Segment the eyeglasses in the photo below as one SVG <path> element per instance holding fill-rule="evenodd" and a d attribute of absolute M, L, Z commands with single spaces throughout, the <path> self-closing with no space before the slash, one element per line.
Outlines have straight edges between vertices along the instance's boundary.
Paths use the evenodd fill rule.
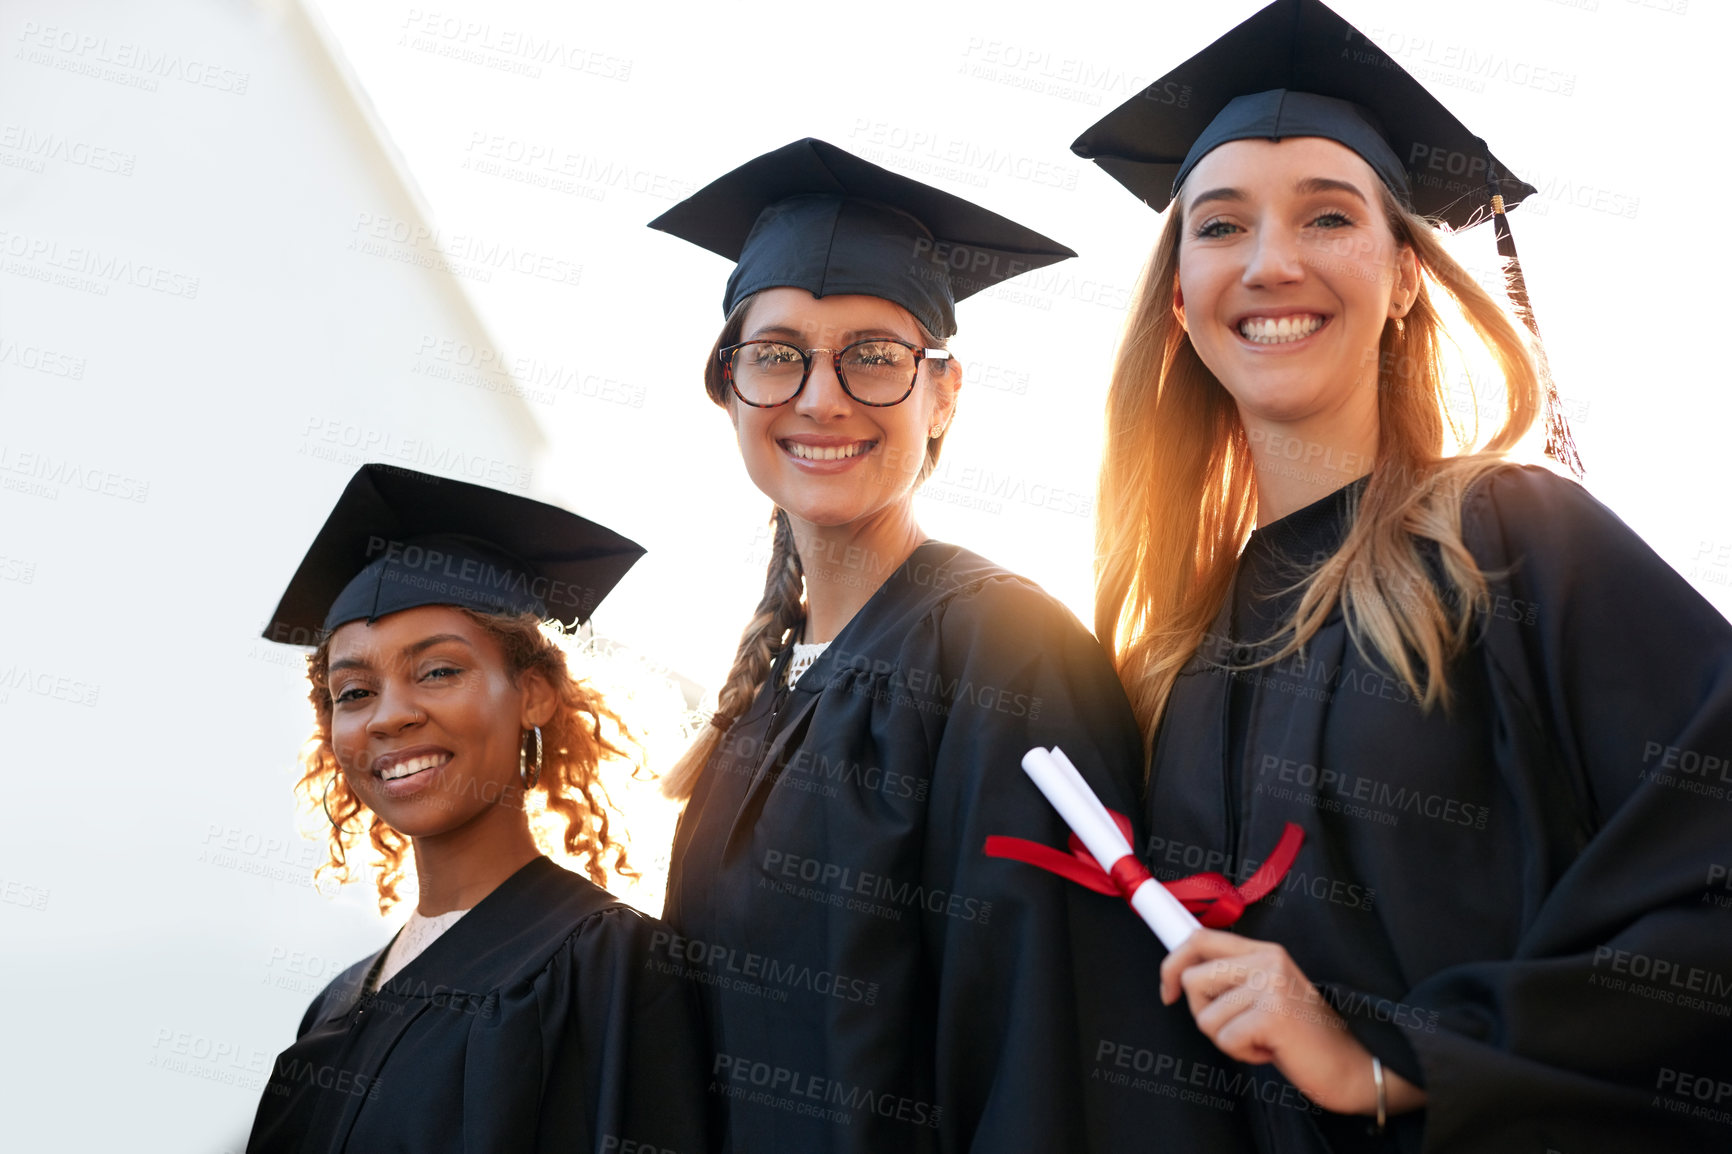
<path fill-rule="evenodd" d="M 719 355 L 727 382 L 740 401 L 754 407 L 776 407 L 798 397 L 810 377 L 813 353 L 831 352 L 834 370 L 846 395 L 865 406 L 886 407 L 897 405 L 912 393 L 922 360 L 948 361 L 952 355 L 946 350 L 922 348 L 891 338 L 866 338 L 839 349 L 801 349 L 779 341 L 753 340 L 721 349 Z"/>

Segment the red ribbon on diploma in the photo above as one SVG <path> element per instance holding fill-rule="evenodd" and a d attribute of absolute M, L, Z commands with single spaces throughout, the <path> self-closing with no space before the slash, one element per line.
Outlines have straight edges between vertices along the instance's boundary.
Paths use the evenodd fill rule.
<path fill-rule="evenodd" d="M 1218 929 L 1233 925 L 1242 915 L 1246 907 L 1272 892 L 1289 871 L 1305 838 L 1302 828 L 1288 821 L 1273 853 L 1243 885 L 1237 886 L 1219 872 L 1203 872 L 1162 884 L 1206 927 Z M 1068 839 L 1069 854 L 1026 839 L 995 835 L 986 838 L 985 853 L 989 856 L 1023 862 L 1065 878 L 1101 894 L 1120 896 L 1128 902 L 1140 883 L 1153 877 L 1133 853 L 1122 857 L 1104 870 L 1073 833 Z M 1128 842 L 1132 841 L 1132 826 L 1126 815 L 1108 810 Z"/>

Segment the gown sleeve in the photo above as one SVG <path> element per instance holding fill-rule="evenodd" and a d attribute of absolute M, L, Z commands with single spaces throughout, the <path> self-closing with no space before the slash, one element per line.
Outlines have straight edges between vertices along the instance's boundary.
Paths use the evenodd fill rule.
<path fill-rule="evenodd" d="M 926 955 L 934 977 L 941 1149 L 960 1151 L 1086 1151 L 1136 1149 L 1149 1137 L 1135 1129 L 1142 1094 L 1104 1081 L 1101 1054 L 1154 1038 L 1158 1001 L 1147 995 L 1148 979 L 1161 962 L 1158 943 L 1126 905 L 1025 864 L 984 856 L 988 835 L 1011 835 L 1062 848 L 1069 831 L 1020 768 L 1022 754 L 1035 745 L 1062 747 L 1108 807 L 1140 821 L 1135 778 L 1142 761 L 1141 740 L 1126 698 L 1105 652 L 1069 613 L 1044 593 L 1017 580 L 995 580 L 938 607 L 928 669 L 905 664 L 903 677 L 949 699 L 942 717 L 928 724 L 933 781 L 924 862 Z M 915 703 L 929 718 L 937 711 L 917 696 Z"/>
<path fill-rule="evenodd" d="M 1514 956 L 1452 966 L 1423 980 L 1408 1000 L 1439 1011 L 1433 1029 L 1408 1029 L 1428 1095 L 1424 1149 L 1431 1151 L 1694 1151 L 1732 1142 L 1732 889 L 1724 888 L 1732 848 L 1732 626 L 1620 521 L 1578 486 L 1536 469 L 1510 469 L 1481 482 L 1464 511 L 1467 542 L 1492 582 L 1483 643 L 1492 678 L 1498 760 L 1511 787 L 1545 818 L 1533 826 L 1525 870 L 1541 872 L 1550 885 L 1520 887 L 1545 896 L 1524 915 Z M 1499 886 L 1497 877 L 1455 882 Z"/>
<path fill-rule="evenodd" d="M 706 1121 L 707 1050 L 696 997 L 690 983 L 651 964 L 651 943 L 659 923 L 618 905 L 588 918 L 519 997 L 496 1006 L 497 1023 L 479 1023 L 466 1060 L 465 1087 L 471 1100 L 465 1119 L 478 1119 L 486 1133 L 466 1137 L 465 1150 L 617 1154 L 702 1154 L 710 1149 Z M 538 1109 L 525 1109 L 522 1119 L 501 1119 L 501 1104 L 524 1100 L 523 1082 L 539 1086 Z"/>

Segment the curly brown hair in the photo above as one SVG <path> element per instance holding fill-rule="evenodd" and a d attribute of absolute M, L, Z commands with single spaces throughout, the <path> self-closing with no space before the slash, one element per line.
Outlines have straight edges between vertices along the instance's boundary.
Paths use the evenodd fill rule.
<path fill-rule="evenodd" d="M 538 811 L 563 817 L 562 850 L 578 860 L 593 883 L 604 885 L 608 871 L 633 879 L 639 874 L 628 862 L 626 848 L 612 837 L 609 814 L 615 807 L 599 775 L 603 760 L 618 758 L 636 764 L 636 741 L 619 717 L 605 703 L 600 693 L 571 675 L 564 650 L 534 613 L 505 616 L 455 607 L 495 639 L 502 648 L 513 683 L 526 672 L 539 672 L 555 690 L 558 704 L 552 719 L 542 727 L 544 767 L 534 788 L 509 792 L 500 803 L 523 805 L 534 832 Z M 411 841 L 365 807 L 349 787 L 330 744 L 332 705 L 329 686 L 329 635 L 306 660 L 316 727 L 299 754 L 302 775 L 295 787 L 307 815 L 327 819 L 329 858 L 315 869 L 315 883 L 329 877 L 341 885 L 354 880 L 358 865 L 350 860 L 365 836 L 378 860 L 376 883 L 381 914 L 402 900 L 397 891 L 405 876 L 405 850 Z M 350 824 L 360 814 L 368 817 L 364 824 Z"/>

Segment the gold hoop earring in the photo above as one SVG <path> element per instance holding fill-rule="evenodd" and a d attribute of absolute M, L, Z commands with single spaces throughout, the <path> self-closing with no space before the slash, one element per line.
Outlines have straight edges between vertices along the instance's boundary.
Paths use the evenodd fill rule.
<path fill-rule="evenodd" d="M 533 731 L 535 750 L 533 772 L 530 771 L 527 760 L 527 752 L 523 742 L 520 738 L 520 778 L 524 789 L 532 789 L 538 783 L 543 765 L 543 740 L 540 726 L 533 726 Z"/>

